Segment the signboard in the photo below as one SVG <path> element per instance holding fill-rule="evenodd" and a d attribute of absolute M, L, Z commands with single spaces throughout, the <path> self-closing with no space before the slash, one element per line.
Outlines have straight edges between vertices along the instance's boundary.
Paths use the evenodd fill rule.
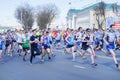
<path fill-rule="evenodd" d="M 114 15 L 114 28 L 120 28 L 120 12 L 116 12 Z"/>

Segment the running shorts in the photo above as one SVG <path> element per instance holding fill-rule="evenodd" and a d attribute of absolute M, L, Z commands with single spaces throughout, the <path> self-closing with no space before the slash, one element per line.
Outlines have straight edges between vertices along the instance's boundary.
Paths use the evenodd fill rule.
<path fill-rule="evenodd" d="M 66 48 L 71 48 L 75 45 L 70 45 L 68 44 Z"/>
<path fill-rule="evenodd" d="M 82 41 L 77 41 L 76 44 L 78 45 L 82 44 Z"/>
<path fill-rule="evenodd" d="M 114 43 L 113 41 L 111 44 L 110 42 L 110 44 L 106 46 L 107 50 L 114 49 L 115 48 Z"/>

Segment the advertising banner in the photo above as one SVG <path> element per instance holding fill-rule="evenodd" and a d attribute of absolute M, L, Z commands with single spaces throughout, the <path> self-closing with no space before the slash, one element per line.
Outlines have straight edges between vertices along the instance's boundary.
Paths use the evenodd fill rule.
<path fill-rule="evenodd" d="M 114 28 L 120 28 L 120 12 L 116 12 L 114 15 Z"/>

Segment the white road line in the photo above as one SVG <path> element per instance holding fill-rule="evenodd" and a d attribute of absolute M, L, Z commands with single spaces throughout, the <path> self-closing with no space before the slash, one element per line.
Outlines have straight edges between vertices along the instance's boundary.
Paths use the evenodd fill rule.
<path fill-rule="evenodd" d="M 74 65 L 75 68 L 85 69 L 87 68 L 82 66 L 76 65 Z"/>

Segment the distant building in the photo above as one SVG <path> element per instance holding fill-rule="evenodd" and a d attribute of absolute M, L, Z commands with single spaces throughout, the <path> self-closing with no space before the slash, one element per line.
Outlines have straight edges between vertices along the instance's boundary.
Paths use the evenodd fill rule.
<path fill-rule="evenodd" d="M 94 10 L 98 5 L 99 7 L 99 3 L 95 3 L 97 4 L 94 4 L 85 8 L 80 10 L 81 9 L 70 9 L 67 14 L 67 20 L 66 18 L 67 22 L 67 27 L 70 28 L 77 29 L 78 27 L 89 28 L 98 28 L 98 23 L 97 25 L 95 14 L 95 10 Z M 113 12 L 114 14 L 112 7 L 114 3 L 113 4 L 109 4 L 105 3 L 105 18 L 110 20 L 112 17 L 111 24 L 114 16 Z M 119 11 L 120 9 L 120 5 L 117 5 L 118 9 Z M 105 23 L 103 27 L 106 28 L 106 24 Z"/>
<path fill-rule="evenodd" d="M 1 31 L 4 32 L 2 31 L 13 30 L 18 29 L 19 30 L 23 30 L 22 26 L 20 24 L 18 25 L 0 25 L 0 33 Z"/>
<path fill-rule="evenodd" d="M 8 29 L 12 30 L 16 28 L 14 28 L 5 26 L 0 26 L 0 30 L 10 30 Z"/>

